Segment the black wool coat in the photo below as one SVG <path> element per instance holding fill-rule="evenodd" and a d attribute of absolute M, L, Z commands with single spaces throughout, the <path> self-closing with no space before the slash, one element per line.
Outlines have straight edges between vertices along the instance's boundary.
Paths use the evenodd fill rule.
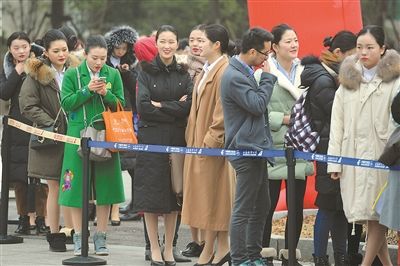
<path fill-rule="evenodd" d="M 305 67 L 301 75 L 301 85 L 305 87 L 309 87 L 307 98 L 307 112 L 311 115 L 312 125 L 313 129 L 320 133 L 320 140 L 315 153 L 323 154 L 327 154 L 329 139 L 331 115 L 332 107 L 335 93 L 339 86 L 335 78 L 332 74 L 337 74 L 330 69 L 331 73 L 323 66 L 318 58 L 310 56 L 303 59 L 302 63 Z M 343 206 L 340 191 L 340 181 L 331 179 L 327 171 L 327 163 L 316 162 L 316 179 L 315 188 L 318 193 L 315 204 L 320 208 L 332 210 L 341 210 Z"/>
<path fill-rule="evenodd" d="M 10 168 L 10 172 L 8 177 L 10 182 L 28 182 L 28 176 L 27 169 L 30 134 L 10 126 L 9 131 L 8 138 L 3 130 L 1 150 L 3 167 L 4 170 L 4 166 L 8 161 Z M 21 115 L 19 104 L 19 94 L 24 80 L 27 74 L 23 73 L 20 75 L 15 71 L 15 66 L 11 60 L 11 56 L 8 52 L 4 59 L 4 64 L 2 73 L 0 75 L 0 98 L 6 101 L 10 100 L 10 109 L 8 115 L 12 118 L 28 125 L 33 125 L 30 121 Z M 5 159 L 5 145 L 10 145 L 9 156 Z"/>
<path fill-rule="evenodd" d="M 187 121 L 191 106 L 193 85 L 189 74 L 184 66 L 177 63 L 174 57 L 173 63 L 167 66 L 162 61 L 158 55 L 151 63 L 142 62 L 142 70 L 139 74 L 138 81 L 137 110 L 139 115 L 138 132 L 138 141 L 142 144 L 151 144 L 181 146 L 186 146 L 185 137 L 185 132 Z M 169 154 L 141 152 L 137 154 L 134 184 L 134 202 L 136 210 L 155 213 L 170 213 L 168 212 L 179 210 L 176 200 L 171 188 L 171 172 Z M 154 106 L 150 101 L 160 102 L 163 107 L 159 108 Z M 187 97 L 186 101 L 179 101 L 185 94 Z"/>

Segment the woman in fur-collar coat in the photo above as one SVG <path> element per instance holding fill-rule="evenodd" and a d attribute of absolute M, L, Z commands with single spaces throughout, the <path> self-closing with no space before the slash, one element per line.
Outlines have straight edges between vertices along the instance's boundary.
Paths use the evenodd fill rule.
<path fill-rule="evenodd" d="M 131 110 L 136 113 L 136 84 L 137 74 L 134 68 L 136 58 L 134 54 L 133 47 L 138 37 L 138 33 L 132 28 L 128 26 L 118 26 L 105 34 L 108 49 L 107 56 L 107 60 L 106 64 L 119 70 L 123 83 L 124 88 L 125 108 L 127 110 Z"/>
<path fill-rule="evenodd" d="M 28 201 L 28 178 L 27 167 L 29 142 L 30 134 L 16 128 L 9 126 L 7 135 L 3 127 L 3 131 L 1 144 L 2 162 L 3 168 L 8 162 L 9 168 L 7 179 L 14 185 L 17 210 L 19 216 L 19 224 L 15 233 L 24 234 L 29 234 Z M 11 100 L 8 116 L 25 124 L 32 125 L 30 121 L 21 115 L 19 105 L 19 94 L 22 84 L 26 77 L 24 69 L 24 62 L 29 56 L 31 49 L 30 40 L 25 32 L 13 32 L 7 40 L 8 51 L 4 57 L 3 69 L 0 75 L 0 99 L 7 101 Z M 38 208 L 39 216 L 45 217 L 43 211 Z M 9 154 L 5 154 L 7 144 L 9 147 Z"/>
<path fill-rule="evenodd" d="M 66 134 L 66 117 L 64 112 L 61 107 L 60 101 L 61 85 L 65 70 L 70 66 L 74 66 L 79 63 L 77 59 L 70 56 L 67 47 L 67 41 L 63 33 L 58 30 L 52 29 L 44 35 L 43 40 L 45 49 L 44 54 L 45 58 L 34 58 L 27 60 L 25 67 L 27 77 L 23 83 L 19 97 L 21 114 L 33 122 L 34 126 L 39 128 L 48 127 L 55 125 L 58 129 L 58 133 L 62 134 Z M 64 152 L 64 142 L 59 142 L 51 147 L 40 150 L 35 150 L 30 147 L 28 161 L 28 175 L 31 177 L 46 179 L 49 188 L 49 192 L 47 202 L 47 211 L 51 233 L 47 237 L 51 251 L 66 251 L 65 242 L 65 234 L 59 233 L 59 217 L 60 209 L 57 203 L 58 197 L 59 183 Z"/>
<path fill-rule="evenodd" d="M 343 62 L 339 74 L 340 86 L 335 96 L 332 111 L 329 147 L 328 154 L 332 155 L 366 159 L 374 160 L 378 159 L 395 125 L 390 116 L 390 109 L 392 100 L 400 87 L 400 56 L 395 50 L 386 50 L 384 43 L 384 34 L 383 29 L 377 26 L 367 26 L 357 35 L 357 55 L 349 57 Z M 368 238 L 366 254 L 362 265 L 371 265 L 377 253 L 383 265 L 391 265 L 385 236 L 386 228 L 378 223 L 379 217 L 372 206 L 379 192 L 387 180 L 388 173 L 381 170 L 336 164 L 328 164 L 328 171 L 333 179 L 340 179 L 341 194 L 343 201 L 343 208 L 348 221 L 352 223 L 368 223 Z"/>
<path fill-rule="evenodd" d="M 105 38 L 107 45 L 107 59 L 106 64 L 111 67 L 118 69 L 122 80 L 125 103 L 124 110 L 132 111 L 134 116 L 136 115 L 136 90 L 137 72 L 134 67 L 134 64 L 136 60 L 133 48 L 138 36 L 137 31 L 128 26 L 117 26 L 105 34 Z M 136 153 L 132 152 L 125 152 L 120 153 L 121 165 L 121 170 L 128 170 L 128 172 L 133 173 L 136 162 Z M 111 208 L 111 225 L 120 225 L 119 210 L 119 204 L 113 204 Z M 133 174 L 131 177 L 133 183 Z"/>
<path fill-rule="evenodd" d="M 300 59 L 297 58 L 299 47 L 297 36 L 294 30 L 286 24 L 281 24 L 273 28 L 272 32 L 274 39 L 272 46 L 275 54 L 268 59 L 271 70 L 271 74 L 275 75 L 277 78 L 267 110 L 273 142 L 273 149 L 284 149 L 284 136 L 288 129 L 290 115 L 293 105 L 303 92 L 299 87 L 301 81 L 300 76 L 304 68 L 300 63 Z M 274 166 L 268 168 L 269 189 L 271 200 L 271 208 L 268 214 L 264 231 L 263 244 L 264 247 L 269 247 L 272 227 L 272 217 L 278 202 L 282 180 L 287 180 L 287 167 L 285 158 L 274 158 L 275 162 Z M 296 233 L 296 239 L 299 240 L 303 218 L 303 201 L 306 185 L 306 176 L 313 175 L 313 167 L 312 163 L 301 160 L 297 160 L 295 169 L 296 187 L 296 222 L 298 225 L 298 229 Z M 284 260 L 283 264 L 287 263 L 288 256 L 287 250 L 288 246 L 287 235 L 287 227 L 286 225 L 285 236 L 285 250 L 282 250 L 282 255 Z M 258 71 L 255 73 L 259 74 L 262 72 Z"/>

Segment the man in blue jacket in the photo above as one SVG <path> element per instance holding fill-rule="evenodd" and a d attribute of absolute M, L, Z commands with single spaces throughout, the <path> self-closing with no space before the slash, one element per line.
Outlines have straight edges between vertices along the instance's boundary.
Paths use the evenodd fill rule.
<path fill-rule="evenodd" d="M 242 40 L 242 51 L 239 55 L 232 58 L 222 78 L 221 85 L 221 97 L 224 115 L 225 135 L 225 148 L 230 149 L 255 150 L 259 151 L 272 148 L 272 141 L 268 121 L 264 115 L 271 97 L 276 77 L 269 73 L 268 56 L 271 48 L 272 34 L 262 28 L 253 28 L 245 33 Z M 263 228 L 270 203 L 268 185 L 267 162 L 264 158 L 252 157 L 228 157 L 230 162 L 236 172 L 237 178 L 236 191 L 230 229 L 231 254 L 233 266 L 264 265 L 261 258 Z M 253 67 L 262 65 L 263 72 L 259 84 L 255 81 Z"/>

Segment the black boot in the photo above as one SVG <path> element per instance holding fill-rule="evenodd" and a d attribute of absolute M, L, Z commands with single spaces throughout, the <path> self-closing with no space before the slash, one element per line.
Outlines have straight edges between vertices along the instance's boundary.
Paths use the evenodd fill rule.
<path fill-rule="evenodd" d="M 30 234 L 30 229 L 29 216 L 27 215 L 23 215 L 25 216 L 20 216 L 19 219 L 18 226 L 15 232 L 15 233 L 19 234 L 28 235 Z"/>
<path fill-rule="evenodd" d="M 348 265 L 351 266 L 357 266 L 361 264 L 363 259 L 363 258 L 362 254 L 358 253 L 352 253 L 348 255 Z"/>
<path fill-rule="evenodd" d="M 316 257 L 313 253 L 313 255 L 315 266 L 330 266 L 329 261 L 329 259 L 327 255 L 323 257 Z"/>
<path fill-rule="evenodd" d="M 50 251 L 55 252 L 65 252 L 66 250 L 66 235 L 63 233 L 48 233 L 47 236 L 47 240 L 49 243 L 49 247 Z"/>
<path fill-rule="evenodd" d="M 39 216 L 35 218 L 36 230 L 36 234 L 39 235 L 44 235 L 48 233 L 49 232 L 47 226 L 46 228 L 45 219 L 46 218 Z"/>
<path fill-rule="evenodd" d="M 345 254 L 339 253 L 334 253 L 334 256 L 335 266 L 347 266 L 348 264 L 348 262 Z"/>
<path fill-rule="evenodd" d="M 90 202 L 89 205 L 88 216 L 88 220 L 91 221 L 95 221 L 96 215 L 96 205 L 94 203 Z"/>

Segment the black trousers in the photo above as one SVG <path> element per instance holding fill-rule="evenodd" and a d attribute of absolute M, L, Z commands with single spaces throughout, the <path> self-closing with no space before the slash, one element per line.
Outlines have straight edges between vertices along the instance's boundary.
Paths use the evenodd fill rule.
<path fill-rule="evenodd" d="M 281 184 L 283 180 L 269 180 L 269 191 L 271 203 L 271 207 L 268 213 L 264 229 L 263 237 L 263 241 L 262 243 L 263 247 L 269 247 L 270 245 L 272 226 L 272 218 L 279 199 L 279 196 L 281 188 Z M 297 227 L 296 234 L 296 247 L 300 237 L 303 221 L 303 204 L 306 187 L 306 180 L 300 180 L 296 179 L 295 181 L 296 217 L 296 223 Z M 289 248 L 288 247 L 288 223 L 286 220 L 285 233 L 285 249 Z M 285 179 L 286 187 L 288 182 Z M 287 197 L 287 189 L 286 191 L 286 199 Z"/>

